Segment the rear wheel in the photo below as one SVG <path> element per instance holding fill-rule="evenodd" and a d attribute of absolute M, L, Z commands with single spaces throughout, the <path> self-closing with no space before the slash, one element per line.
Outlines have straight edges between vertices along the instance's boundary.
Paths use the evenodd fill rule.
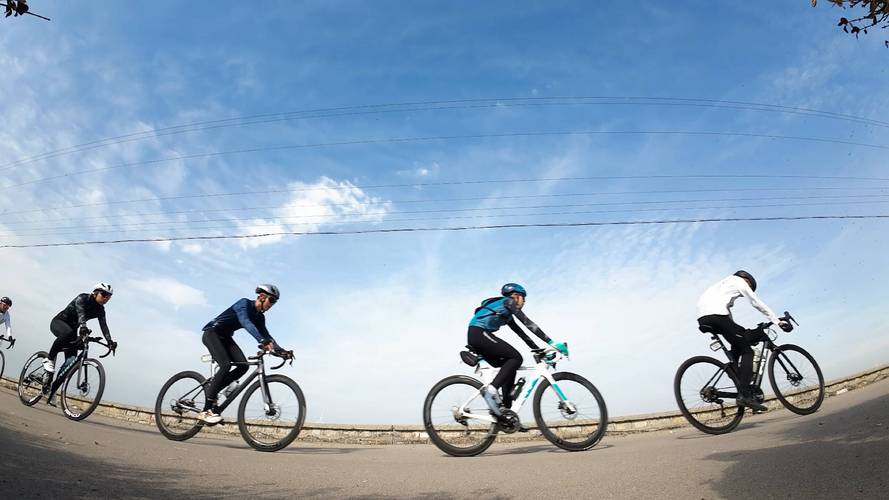
<path fill-rule="evenodd" d="M 283 375 L 271 375 L 264 378 L 269 391 L 270 402 L 266 403 L 261 386 L 261 381 L 257 381 L 247 389 L 240 403 L 238 413 L 238 421 L 240 432 L 247 443 L 256 450 L 272 452 L 285 448 L 296 439 L 304 423 L 306 412 L 305 399 L 301 390 L 295 381 Z"/>
<path fill-rule="evenodd" d="M 0 377 L 1 379 L 5 369 L 5 357 L 1 350 L 0 352 Z"/>
<path fill-rule="evenodd" d="M 32 406 L 38 402 L 43 395 L 43 390 L 45 378 L 49 375 L 43 368 L 43 363 L 48 356 L 48 352 L 40 351 L 31 356 L 26 362 L 21 372 L 18 384 L 18 394 L 22 403 L 28 406 Z"/>
<path fill-rule="evenodd" d="M 85 419 L 96 409 L 100 402 L 104 391 L 106 377 L 104 369 L 100 362 L 91 358 L 84 360 L 82 364 L 78 369 L 69 371 L 62 385 L 61 396 L 61 403 L 63 412 L 67 418 L 77 421 Z"/>
<path fill-rule="evenodd" d="M 482 384 L 479 380 L 464 375 L 454 375 L 441 380 L 431 389 L 424 402 L 423 415 L 425 429 L 431 441 L 444 452 L 452 456 L 463 457 L 478 455 L 487 449 L 496 438 L 497 426 L 494 422 L 471 417 L 475 415 L 491 418 L 489 407 L 482 397 L 480 391 Z"/>
<path fill-rule="evenodd" d="M 200 373 L 193 371 L 184 371 L 173 376 L 164 384 L 157 397 L 155 407 L 155 422 L 160 432 L 170 440 L 183 441 L 195 436 L 202 428 L 203 422 L 197 418 L 197 414 L 205 407 L 205 377 Z"/>
<path fill-rule="evenodd" d="M 550 442 L 563 449 L 570 451 L 583 451 L 591 448 L 599 442 L 605 433 L 608 421 L 607 408 L 603 398 L 594 385 L 582 376 L 567 372 L 560 372 L 553 375 L 556 385 L 551 385 L 548 380 L 543 379 L 534 396 L 533 407 L 536 422 L 541 432 Z"/>
<path fill-rule="evenodd" d="M 737 405 L 735 400 L 738 396 L 738 383 L 733 373 L 727 370 L 725 364 L 709 356 L 696 356 L 685 361 L 678 369 L 674 381 L 674 394 L 681 413 L 696 428 L 708 434 L 721 434 L 731 432 L 740 422 L 744 413 L 744 408 Z"/>
<path fill-rule="evenodd" d="M 802 415 L 814 413 L 822 404 L 825 394 L 823 377 L 820 368 L 812 356 L 802 348 L 791 344 L 785 344 L 776 348 L 769 359 L 767 366 L 772 387 L 776 396 L 786 408 L 795 413 Z"/>

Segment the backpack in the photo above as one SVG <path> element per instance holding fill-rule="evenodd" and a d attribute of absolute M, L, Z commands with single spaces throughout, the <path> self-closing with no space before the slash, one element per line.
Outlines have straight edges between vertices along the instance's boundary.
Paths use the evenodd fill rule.
<path fill-rule="evenodd" d="M 504 298 L 502 297 L 492 297 L 486 299 L 481 302 L 481 305 L 474 310 L 474 314 L 476 314 L 482 309 L 487 309 L 493 313 L 497 313 L 486 306 L 496 301 Z"/>

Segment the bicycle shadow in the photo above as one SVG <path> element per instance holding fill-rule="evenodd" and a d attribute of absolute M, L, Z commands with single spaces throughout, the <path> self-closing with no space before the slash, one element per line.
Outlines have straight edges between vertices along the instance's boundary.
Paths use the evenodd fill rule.
<path fill-rule="evenodd" d="M 540 453 L 557 453 L 561 454 L 570 453 L 576 453 L 559 448 L 547 442 L 547 443 L 502 449 L 489 450 L 478 456 L 481 457 L 491 457 L 517 455 L 524 455 Z M 603 444 L 599 443 L 594 447 L 584 452 L 584 453 L 607 449 L 615 446 L 611 444 Z M 451 456 L 444 454 L 445 458 Z"/>

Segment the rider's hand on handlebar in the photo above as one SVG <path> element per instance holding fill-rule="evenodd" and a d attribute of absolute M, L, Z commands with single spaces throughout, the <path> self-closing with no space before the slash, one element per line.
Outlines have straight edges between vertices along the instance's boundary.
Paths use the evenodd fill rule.
<path fill-rule="evenodd" d="M 260 346 L 265 352 L 273 352 L 274 348 L 274 343 L 271 341 L 267 341 L 260 344 Z"/>
<path fill-rule="evenodd" d="M 114 351 L 116 351 L 118 344 L 116 341 L 108 340 L 108 346 L 109 350 Z"/>
<path fill-rule="evenodd" d="M 793 328 L 792 324 L 788 321 L 780 320 L 778 326 L 785 332 L 790 332 L 794 329 Z"/>

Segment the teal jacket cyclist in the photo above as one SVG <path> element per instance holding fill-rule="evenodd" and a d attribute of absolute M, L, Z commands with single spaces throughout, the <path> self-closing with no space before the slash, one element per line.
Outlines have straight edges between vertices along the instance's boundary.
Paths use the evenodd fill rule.
<path fill-rule="evenodd" d="M 507 324 L 532 350 L 538 347 L 515 321 L 517 319 L 531 332 L 548 344 L 565 351 L 564 344 L 554 345 L 553 340 L 545 334 L 541 328 L 522 312 L 527 292 L 523 286 L 515 283 L 506 283 L 501 289 L 501 297 L 487 298 L 476 311 L 469 323 L 467 343 L 490 364 L 500 369 L 490 386 L 486 387 L 483 393 L 492 411 L 499 416 L 501 407 L 509 408 L 512 403 L 511 393 L 515 380 L 516 373 L 523 361 L 522 355 L 508 343 L 492 334 Z"/>

